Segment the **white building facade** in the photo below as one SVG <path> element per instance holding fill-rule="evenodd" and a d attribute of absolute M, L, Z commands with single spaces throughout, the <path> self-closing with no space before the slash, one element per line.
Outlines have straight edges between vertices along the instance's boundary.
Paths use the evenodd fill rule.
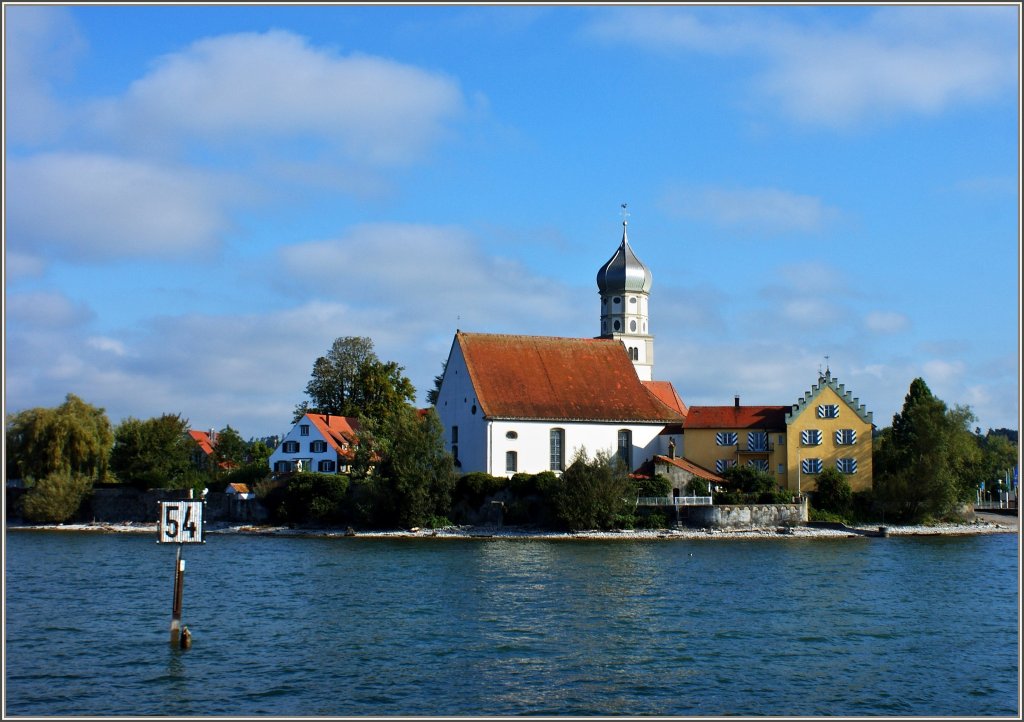
<path fill-rule="evenodd" d="M 356 418 L 306 413 L 285 436 L 269 458 L 270 469 L 276 473 L 298 472 L 343 473 L 348 472 L 355 442 Z"/>

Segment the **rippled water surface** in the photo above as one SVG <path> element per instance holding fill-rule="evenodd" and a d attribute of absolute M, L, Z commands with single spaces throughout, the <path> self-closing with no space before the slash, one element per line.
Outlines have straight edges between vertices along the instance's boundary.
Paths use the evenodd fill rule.
<path fill-rule="evenodd" d="M 11 531 L 6 534 L 6 713 L 10 715 L 845 715 L 1016 715 L 1018 711 L 1018 541 L 1015 535 L 878 539 L 594 541 L 314 538 L 210 536 L 207 544 L 185 546 L 184 622 L 193 633 L 194 647 L 184 653 L 168 645 L 175 551 L 144 535 Z"/>

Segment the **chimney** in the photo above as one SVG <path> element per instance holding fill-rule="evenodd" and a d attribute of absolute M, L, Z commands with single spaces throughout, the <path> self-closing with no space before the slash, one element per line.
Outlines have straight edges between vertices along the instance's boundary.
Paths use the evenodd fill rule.
<path fill-rule="evenodd" d="M 734 407 L 739 409 L 740 405 L 740 397 L 738 394 L 734 396 Z"/>

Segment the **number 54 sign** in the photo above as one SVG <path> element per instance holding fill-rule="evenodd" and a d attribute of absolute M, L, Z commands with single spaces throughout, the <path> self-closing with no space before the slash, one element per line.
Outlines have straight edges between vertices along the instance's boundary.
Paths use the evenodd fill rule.
<path fill-rule="evenodd" d="M 204 543 L 202 512 L 203 501 L 182 500 L 160 502 L 160 511 L 158 529 L 158 543 Z"/>

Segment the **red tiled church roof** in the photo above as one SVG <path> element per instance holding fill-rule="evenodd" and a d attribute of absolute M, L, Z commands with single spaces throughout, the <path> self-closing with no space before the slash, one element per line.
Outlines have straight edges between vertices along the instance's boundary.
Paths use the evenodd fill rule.
<path fill-rule="evenodd" d="M 456 339 L 466 363 L 481 409 L 486 417 L 498 418 L 611 421 L 628 422 L 634 421 L 680 422 L 684 416 L 658 399 L 640 380 L 621 343 L 617 340 L 465 333 L 457 332 Z"/>
<path fill-rule="evenodd" d="M 786 429 L 785 417 L 790 406 L 690 406 L 683 429 Z"/>
<path fill-rule="evenodd" d="M 688 412 L 687 407 L 679 395 L 671 382 L 665 381 L 642 381 L 643 385 L 662 402 L 683 416 L 686 416 Z"/>

